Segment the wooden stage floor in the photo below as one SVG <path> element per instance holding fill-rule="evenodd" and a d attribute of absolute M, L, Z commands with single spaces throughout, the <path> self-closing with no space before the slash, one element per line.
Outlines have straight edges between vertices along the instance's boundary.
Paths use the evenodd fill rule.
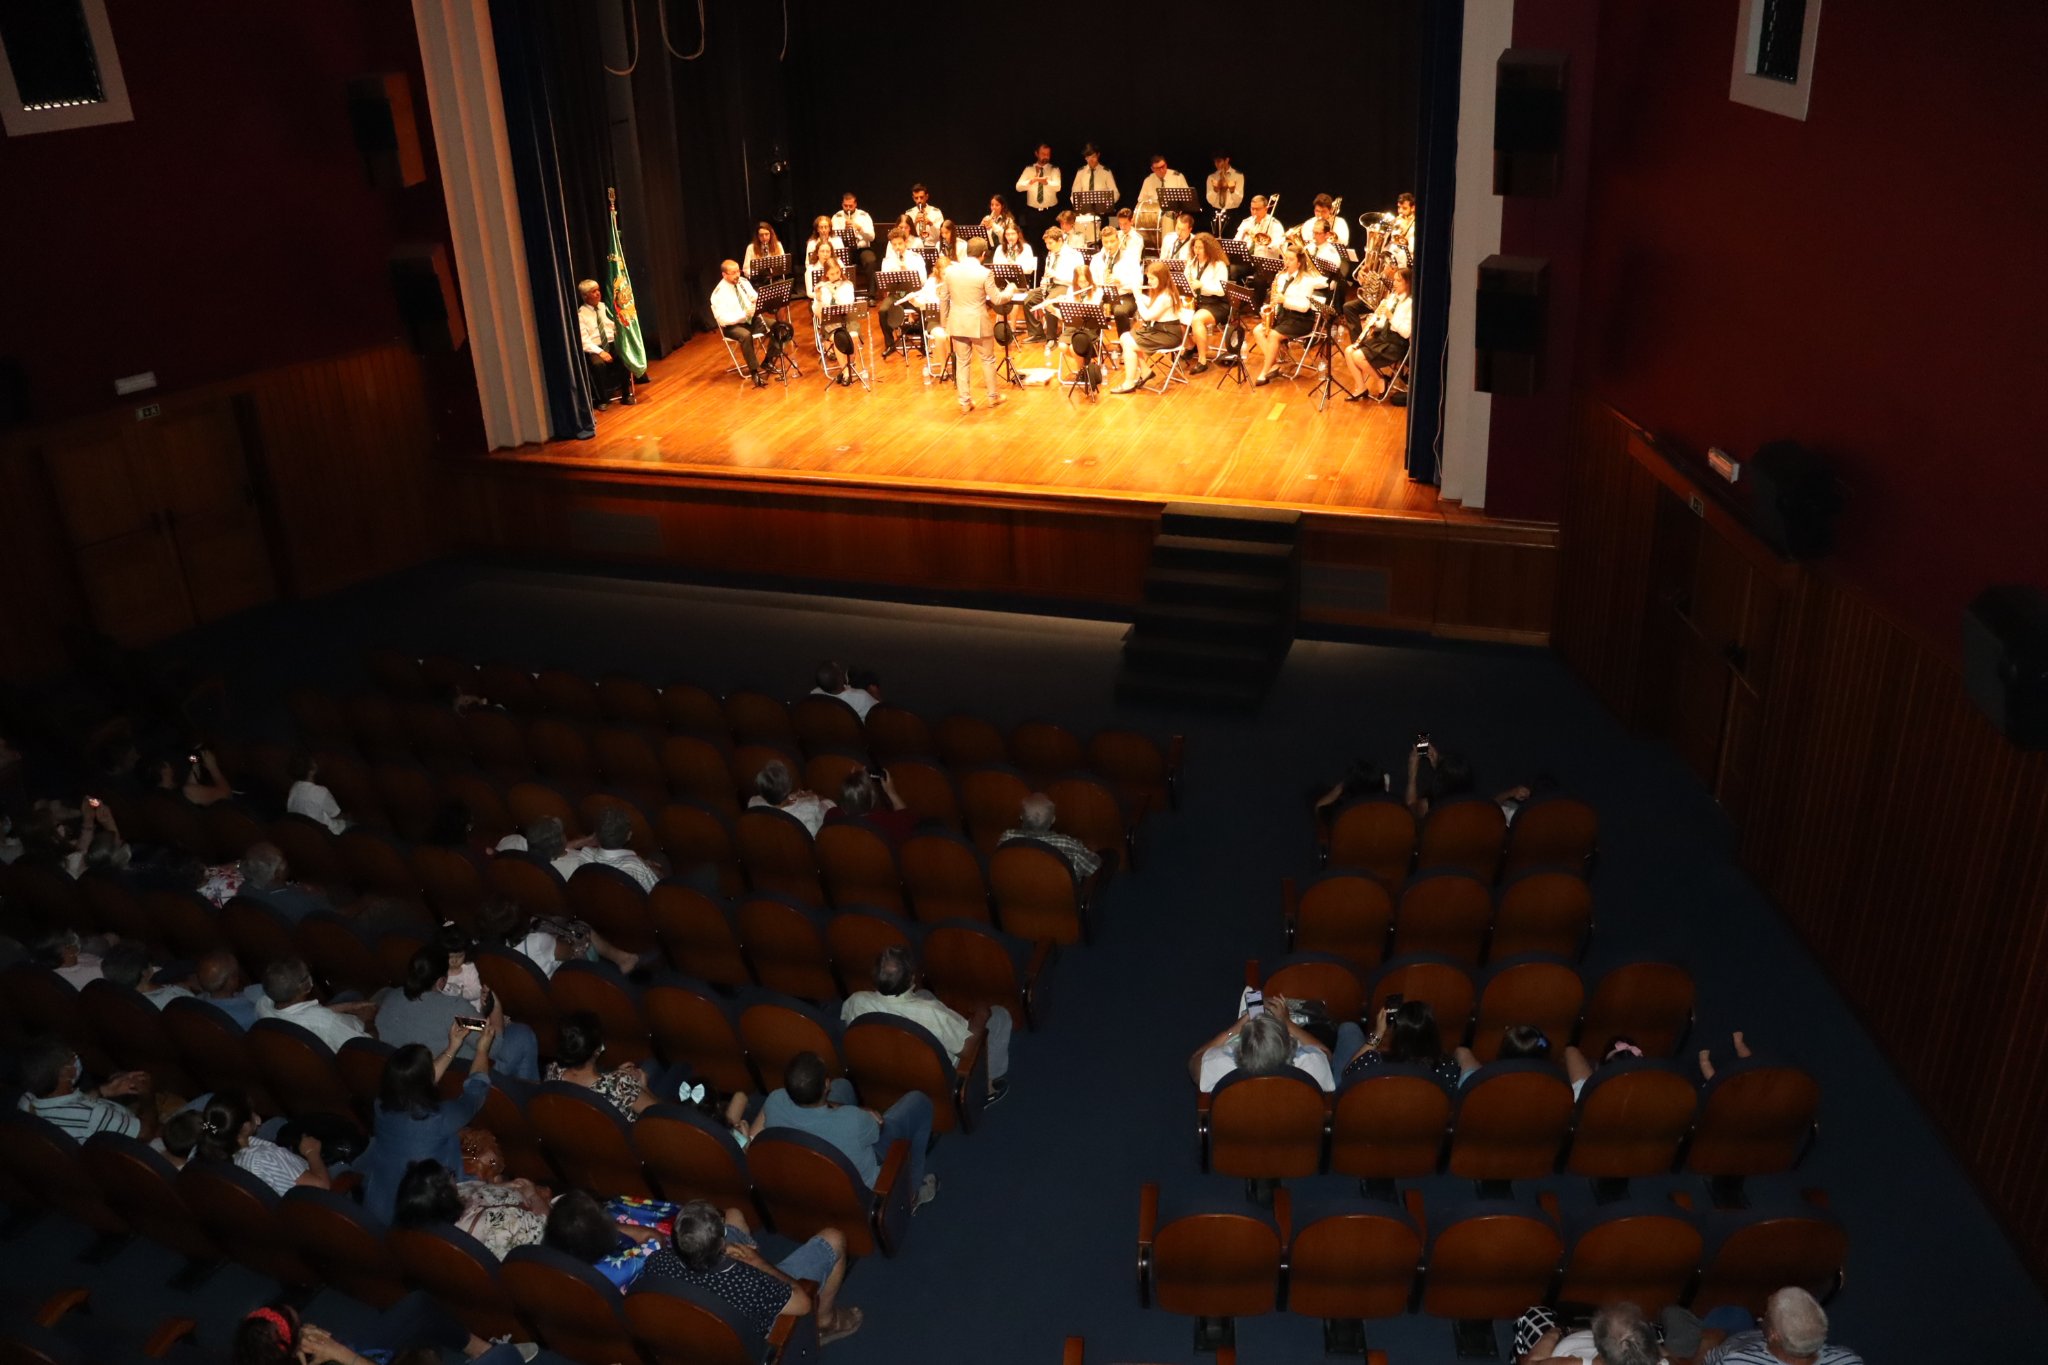
<path fill-rule="evenodd" d="M 1435 487 L 1407 480 L 1402 462 L 1407 410 L 1389 405 L 1335 401 L 1318 413 L 1308 375 L 1258 388 L 1218 382 L 1216 368 L 1171 392 L 1069 399 L 1058 387 L 1004 387 L 1005 404 L 990 410 L 977 387 L 975 411 L 961 413 L 952 383 L 924 382 L 917 356 L 891 358 L 874 367 L 873 392 L 823 383 L 804 306 L 797 306 L 797 357 L 803 377 L 758 390 L 725 373 L 727 356 L 719 338 L 705 333 L 652 367 L 636 405 L 599 412 L 595 438 L 526 446 L 493 458 L 581 468 L 759 480 L 779 483 L 1046 497 L 1205 501 L 1408 518 L 1483 521 L 1485 517 L 1440 502 Z M 1041 349 L 1020 343 L 1012 352 L 1020 367 L 1043 364 Z"/>

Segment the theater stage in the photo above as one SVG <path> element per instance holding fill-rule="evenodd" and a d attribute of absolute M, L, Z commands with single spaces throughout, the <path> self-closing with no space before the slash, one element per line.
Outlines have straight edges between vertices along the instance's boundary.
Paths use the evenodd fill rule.
<path fill-rule="evenodd" d="M 801 377 L 758 390 L 730 375 L 721 339 L 708 333 L 652 366 L 638 404 L 599 412 L 594 439 L 557 441 L 450 463 L 472 545 L 657 561 L 723 573 L 851 582 L 1127 610 L 1138 603 L 1161 508 L 1180 501 L 1301 510 L 1304 619 L 1533 642 L 1547 637 L 1554 526 L 1497 521 L 1440 500 L 1433 486 L 1408 481 L 1403 467 L 1406 409 L 1336 400 L 1319 412 L 1309 375 L 1254 389 L 1212 371 L 1168 392 L 1069 398 L 1059 387 L 1004 387 L 1004 405 L 961 413 L 952 383 L 925 382 L 915 355 L 875 365 L 872 391 L 824 383 L 801 305 L 797 320 Z M 1041 349 L 1012 349 L 1019 366 L 1043 364 Z"/>

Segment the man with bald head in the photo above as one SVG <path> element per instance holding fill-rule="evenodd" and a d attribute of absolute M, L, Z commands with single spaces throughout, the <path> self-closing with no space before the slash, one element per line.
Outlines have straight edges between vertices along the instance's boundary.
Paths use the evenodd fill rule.
<path fill-rule="evenodd" d="M 709 302 L 715 322 L 725 337 L 736 344 L 743 358 L 747 375 L 761 388 L 768 384 L 768 376 L 760 367 L 754 342 L 764 329 L 758 318 L 758 295 L 752 283 L 743 277 L 738 262 L 730 259 L 721 262 L 721 280 L 712 289 Z"/>
<path fill-rule="evenodd" d="M 230 951 L 219 950 L 199 959 L 194 976 L 200 998 L 221 1011 L 243 1029 L 250 1027 L 258 1017 L 256 997 L 261 994 L 261 986 L 249 986 L 245 981 L 238 962 Z"/>

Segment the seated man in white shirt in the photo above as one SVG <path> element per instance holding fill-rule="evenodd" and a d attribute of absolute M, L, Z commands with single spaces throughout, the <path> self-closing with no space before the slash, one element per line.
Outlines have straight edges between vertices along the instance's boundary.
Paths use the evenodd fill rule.
<path fill-rule="evenodd" d="M 630 817 L 617 807 L 605 807 L 597 816 L 590 846 L 584 850 L 586 861 L 613 867 L 629 875 L 645 890 L 651 891 L 661 878 L 661 872 L 631 848 L 633 826 Z"/>
<path fill-rule="evenodd" d="M 96 1133 L 108 1131 L 146 1141 L 156 1136 L 157 1112 L 151 1077 L 143 1071 L 116 1073 L 96 1087 L 85 1085 L 80 1060 L 69 1045 L 58 1039 L 43 1037 L 28 1042 L 18 1059 L 23 1092 L 17 1107 L 58 1127 L 80 1144 Z M 117 1098 L 140 1097 L 135 1112 L 113 1101 Z"/>
<path fill-rule="evenodd" d="M 751 283 L 742 277 L 738 261 L 728 259 L 721 263 L 721 281 L 711 290 L 710 305 L 716 323 L 725 337 L 737 344 L 743 359 L 746 374 L 759 387 L 766 387 L 769 376 L 761 369 L 755 346 L 756 338 L 763 334 L 763 326 L 757 315 L 757 292 Z"/>
<path fill-rule="evenodd" d="M 1143 180 L 1137 199 L 1139 205 L 1157 205 L 1159 201 L 1159 191 L 1163 188 L 1188 188 L 1188 183 L 1184 174 L 1170 168 L 1165 156 L 1154 154 L 1150 160 L 1150 172 Z"/>
<path fill-rule="evenodd" d="M 1328 1048 L 1290 1020 L 1287 1000 L 1274 995 L 1262 1007 L 1245 1014 L 1195 1051 L 1189 1059 L 1189 1070 L 1202 1093 L 1210 1093 L 1221 1079 L 1235 1070 L 1257 1075 L 1274 1074 L 1289 1066 L 1303 1073 L 1327 1093 L 1336 1089 Z"/>
<path fill-rule="evenodd" d="M 276 1018 L 299 1025 L 315 1035 L 336 1052 L 352 1038 L 372 1036 L 364 1021 L 374 1019 L 377 1007 L 370 1002 L 323 1004 L 314 996 L 314 984 L 306 962 L 295 958 L 276 960 L 263 971 L 264 998 L 257 1003 L 258 1018 Z"/>
<path fill-rule="evenodd" d="M 580 346 L 590 372 L 595 410 L 605 410 L 613 392 L 618 391 L 622 404 L 635 405 L 632 370 L 618 350 L 616 320 L 597 281 L 586 278 L 578 283 L 579 304 L 578 317 Z"/>
<path fill-rule="evenodd" d="M 864 720 L 871 708 L 882 700 L 879 683 L 872 682 L 863 688 L 851 685 L 848 666 L 843 662 L 834 660 L 822 663 L 817 670 L 813 694 L 833 696 L 846 703 Z"/>
<path fill-rule="evenodd" d="M 895 1014 L 918 1024 L 932 1033 L 956 1065 L 971 1032 L 970 1022 L 931 993 L 915 986 L 916 970 L 908 949 L 891 946 L 878 955 L 873 975 L 875 989 L 851 993 L 842 1006 L 842 1023 L 850 1023 L 865 1013 Z M 1007 1092 L 1012 1019 L 1007 1010 L 997 1005 L 989 1010 L 985 1043 L 990 1084 L 988 1103 L 993 1104 Z"/>
<path fill-rule="evenodd" d="M 748 800 L 748 807 L 770 806 L 783 810 L 801 821 L 815 839 L 827 815 L 837 804 L 810 791 L 796 788 L 794 776 L 787 765 L 779 760 L 772 760 L 763 767 L 756 777 L 756 794 Z"/>
<path fill-rule="evenodd" d="M 66 980 L 76 990 L 102 977 L 102 958 L 97 953 L 90 951 L 76 931 L 66 929 L 51 932 L 37 943 L 34 958 L 37 964 L 48 967 Z"/>
<path fill-rule="evenodd" d="M 348 823 L 332 791 L 318 782 L 319 771 L 316 761 L 307 753 L 300 751 L 292 754 L 287 763 L 287 773 L 293 780 L 286 802 L 287 811 L 314 820 L 339 836 L 347 827 Z"/>
<path fill-rule="evenodd" d="M 156 978 L 156 967 L 150 962 L 147 950 L 139 943 L 124 941 L 110 947 L 102 960 L 103 980 L 135 990 L 160 1010 L 173 999 L 191 997 L 194 992 L 182 985 L 159 983 Z"/>

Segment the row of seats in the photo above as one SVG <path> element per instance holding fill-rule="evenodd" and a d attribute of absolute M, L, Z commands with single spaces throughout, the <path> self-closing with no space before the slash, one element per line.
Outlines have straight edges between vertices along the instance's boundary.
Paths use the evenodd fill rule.
<path fill-rule="evenodd" d="M 1496 888 L 1463 869 L 1441 868 L 1414 874 L 1394 888 L 1362 869 L 1332 868 L 1300 887 L 1292 877 L 1282 879 L 1283 924 L 1289 951 L 1331 953 L 1369 971 L 1389 955 L 1436 954 L 1473 965 L 1534 952 L 1577 959 L 1582 955 L 1593 929 L 1593 898 L 1585 878 L 1575 869 L 1533 868 L 1510 875 Z"/>
<path fill-rule="evenodd" d="M 478 1337 L 535 1341 L 583 1365 L 739 1365 L 764 1359 L 745 1319 L 717 1297 L 673 1282 L 643 1282 L 624 1295 L 595 1269 L 540 1245 L 516 1248 L 502 1262 L 452 1224 L 385 1229 L 345 1193 L 300 1186 L 280 1197 L 254 1176 L 229 1163 L 193 1159 L 179 1169 L 145 1143 L 102 1132 L 81 1146 L 45 1121 L 19 1113 L 0 1116 L 0 1192 L 12 1208 L 59 1211 L 111 1239 L 141 1237 L 186 1258 L 192 1271 L 230 1262 L 303 1294 L 331 1288 L 376 1308 L 388 1308 L 409 1292 L 424 1292 Z M 647 1167 L 659 1167 L 675 1198 L 706 1198 L 753 1210 L 775 1231 L 798 1240 L 829 1226 L 840 1229 L 855 1255 L 897 1252 L 909 1227 L 912 1193 L 902 1175 L 908 1144 L 896 1143 L 871 1192 L 836 1149 L 795 1130 L 764 1130 L 742 1155 L 723 1131 L 691 1109 L 661 1105 L 633 1125 L 633 1140 L 654 1154 Z M 815 1320 L 777 1322 L 766 1359 L 815 1354 Z M 697 1184 L 692 1155 L 722 1139 L 739 1173 L 737 1185 Z"/>
<path fill-rule="evenodd" d="M 1322 865 L 1366 871 L 1391 887 L 1398 886 L 1413 872 L 1460 867 L 1487 882 L 1535 867 L 1558 867 L 1589 875 L 1597 858 L 1598 813 L 1587 803 L 1561 795 L 1524 804 L 1511 823 L 1500 806 L 1489 798 L 1465 797 L 1433 803 L 1427 816 L 1419 820 L 1406 804 L 1388 795 L 1346 802 L 1329 821 L 1316 820 L 1315 831 Z"/>
<path fill-rule="evenodd" d="M 1511 1320 L 1536 1303 L 1596 1306 L 1631 1300 L 1652 1316 L 1675 1303 L 1700 1313 L 1729 1304 L 1760 1314 L 1770 1293 L 1790 1284 L 1826 1298 L 1841 1281 L 1847 1236 L 1816 1191 L 1801 1201 L 1696 1217 L 1680 1203 L 1627 1202 L 1604 1207 L 1581 1226 L 1566 1226 L 1551 1203 L 1531 1207 L 1483 1200 L 1432 1219 L 1413 1190 L 1403 1200 L 1356 1203 L 1294 1223 L 1287 1190 L 1277 1193 L 1271 1214 L 1241 1209 L 1191 1212 L 1161 1221 L 1159 1186 L 1147 1183 L 1141 1191 L 1137 1245 L 1139 1303 L 1204 1319 L 1228 1319 L 1281 1311 L 1338 1322 L 1385 1319 L 1411 1312 L 1458 1320 Z"/>
<path fill-rule="evenodd" d="M 1391 1064 L 1361 1070 L 1328 1095 L 1309 1077 L 1291 1070 L 1269 1075 L 1229 1074 L 1198 1101 L 1197 1132 L 1204 1169 L 1250 1180 L 1282 1180 L 1328 1172 L 1381 1182 L 1439 1173 L 1486 1183 L 1545 1178 L 1560 1171 L 1611 1183 L 1680 1170 L 1722 1181 L 1789 1171 L 1803 1158 L 1816 1130 L 1818 1086 L 1804 1070 L 1754 1060 L 1730 1064 L 1703 1087 L 1672 1063 L 1647 1058 L 1618 1060 L 1599 1067 L 1576 1098 L 1562 1068 L 1542 1060 L 1497 1061 L 1481 1065 L 1453 1094 L 1423 1066 Z"/>

